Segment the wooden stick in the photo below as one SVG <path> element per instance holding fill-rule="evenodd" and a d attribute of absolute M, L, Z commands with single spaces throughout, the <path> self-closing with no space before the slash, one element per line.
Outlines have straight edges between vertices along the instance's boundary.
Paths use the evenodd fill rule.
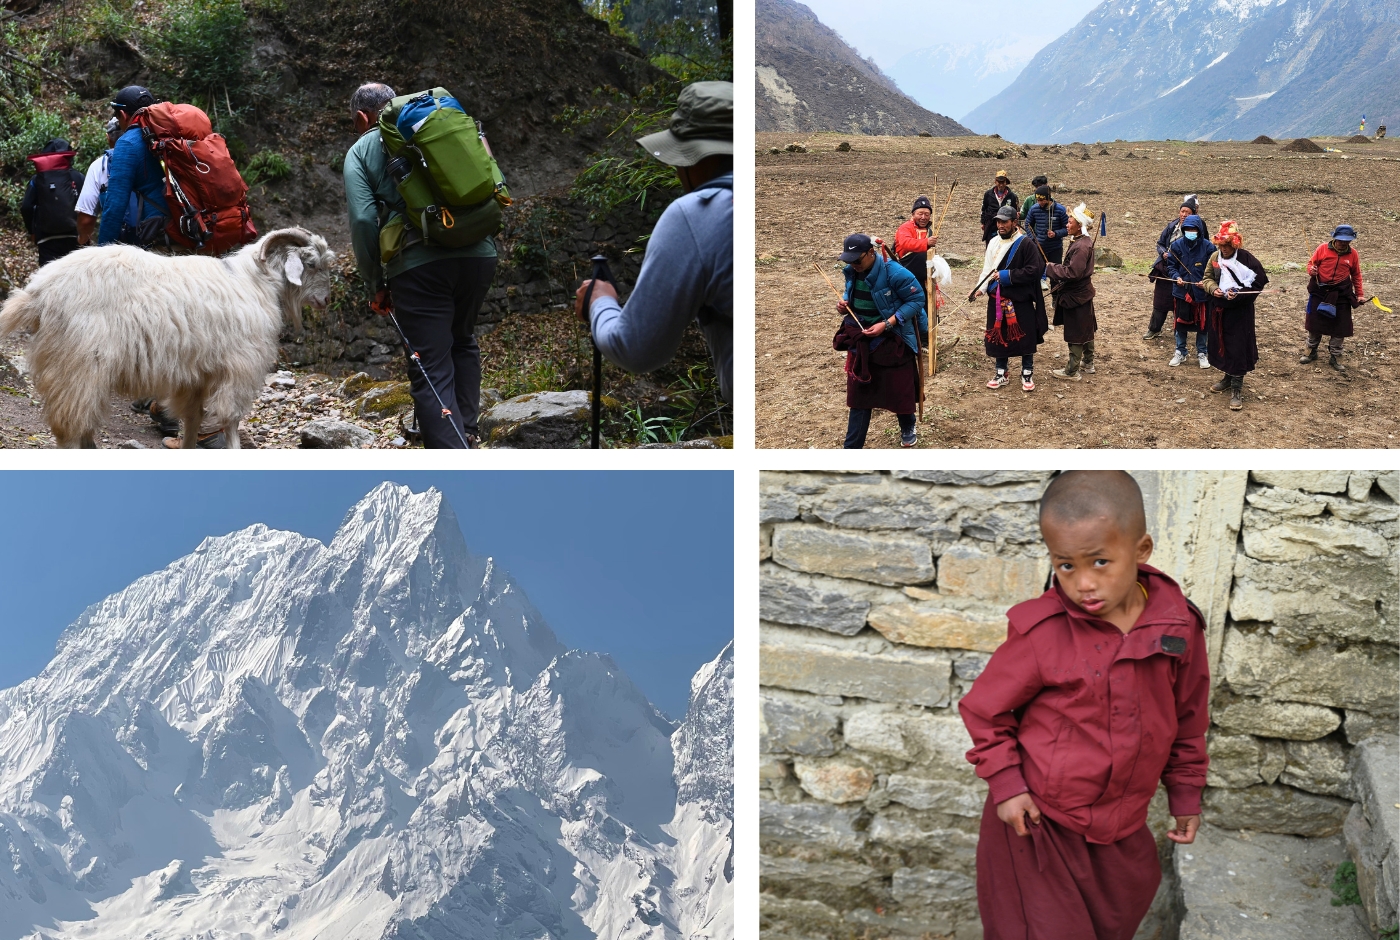
<path fill-rule="evenodd" d="M 926 293 L 927 313 L 929 325 L 929 358 L 927 375 L 931 378 L 936 373 L 937 337 L 937 324 L 936 283 L 933 276 L 933 268 L 932 264 L 926 264 Z"/>
<path fill-rule="evenodd" d="M 937 226 L 933 233 L 933 238 L 936 240 L 941 231 L 942 224 L 945 219 L 950 206 L 954 191 L 957 185 L 956 178 L 951 185 L 949 193 L 942 213 L 939 218 Z"/>
<path fill-rule="evenodd" d="M 835 287 L 833 282 L 817 262 L 813 262 L 814 268 L 816 268 L 828 285 L 832 292 L 836 297 L 839 303 L 844 303 L 845 299 Z"/>

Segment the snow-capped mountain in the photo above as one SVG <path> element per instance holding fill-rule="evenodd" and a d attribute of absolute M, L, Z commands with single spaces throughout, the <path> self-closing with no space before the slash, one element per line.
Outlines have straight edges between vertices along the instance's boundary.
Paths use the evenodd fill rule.
<path fill-rule="evenodd" d="M 564 649 L 516 584 L 489 559 L 469 554 L 452 511 L 439 494 L 383 484 L 352 509 L 329 545 L 260 525 L 204 542 L 192 553 L 90 608 L 63 634 L 52 662 L 35 678 L 0 693 L 0 910 L 0 940 L 143 938 L 153 940 L 391 940 L 732 937 L 732 650 L 696 673 L 688 715 L 677 727 L 656 710 L 608 656 Z"/>
<path fill-rule="evenodd" d="M 1249 139 L 1262 133 L 1276 138 L 1356 133 L 1362 113 L 1368 115 L 1369 127 L 1400 119 L 1400 8 L 1393 0 L 1105 0 L 1067 33 L 1045 46 L 1010 85 L 962 119 L 981 133 L 997 132 L 1010 139 L 1039 142 L 1163 139 Z"/>
<path fill-rule="evenodd" d="M 950 114 L 964 115 L 1008 86 L 1045 44 L 1044 35 L 999 35 L 976 43 L 943 43 L 914 50 L 900 57 L 889 70 L 890 77 L 910 96 L 926 108 L 937 108 Z"/>

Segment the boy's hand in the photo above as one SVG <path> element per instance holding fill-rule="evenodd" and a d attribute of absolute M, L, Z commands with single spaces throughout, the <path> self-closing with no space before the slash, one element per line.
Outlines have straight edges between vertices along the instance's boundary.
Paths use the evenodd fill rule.
<path fill-rule="evenodd" d="M 1189 844 L 1193 842 L 1200 824 L 1201 815 L 1191 815 L 1174 817 L 1176 822 L 1175 828 L 1167 832 L 1167 837 L 1172 841 L 1182 844 Z"/>
<path fill-rule="evenodd" d="M 1041 812 L 1028 793 L 1023 793 L 996 805 L 998 819 L 1014 828 L 1018 836 L 1024 837 L 1029 835 L 1030 831 L 1025 818 L 1028 813 L 1030 817 L 1030 825 L 1039 825 L 1041 820 Z"/>

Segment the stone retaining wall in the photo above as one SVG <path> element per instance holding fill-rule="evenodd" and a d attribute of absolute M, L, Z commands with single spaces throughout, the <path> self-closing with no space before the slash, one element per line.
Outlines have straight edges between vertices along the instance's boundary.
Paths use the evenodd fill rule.
<path fill-rule="evenodd" d="M 1044 590 L 1050 570 L 1035 518 L 1049 471 L 898 471 L 890 472 L 769 472 L 762 474 L 760 534 L 761 828 L 762 927 L 769 937 L 979 937 L 973 852 L 986 789 L 962 756 L 971 744 L 955 708 L 1005 634 L 1005 609 Z M 1397 474 L 1347 473 L 1141 473 L 1150 526 L 1160 545 L 1153 561 L 1181 581 L 1209 621 L 1215 723 L 1210 734 L 1212 769 L 1205 810 L 1216 825 L 1318 836 L 1347 829 L 1375 875 L 1361 884 L 1377 921 L 1394 920 L 1396 859 L 1384 795 L 1359 803 L 1357 743 L 1369 737 L 1394 750 L 1398 665 L 1396 640 Z M 1140 937 L 1174 935 L 1172 866 Z M 1166 864 L 1172 858 L 1162 794 L 1149 814 Z"/>

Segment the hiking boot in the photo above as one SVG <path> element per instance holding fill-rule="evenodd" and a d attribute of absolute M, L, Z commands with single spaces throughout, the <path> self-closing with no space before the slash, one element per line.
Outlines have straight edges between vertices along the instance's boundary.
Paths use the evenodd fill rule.
<path fill-rule="evenodd" d="M 1162 330 L 1155 330 L 1147 329 L 1141 336 L 1141 340 L 1148 341 L 1159 338 L 1162 334 Z"/>
<path fill-rule="evenodd" d="M 1178 350 L 1174 354 L 1169 363 L 1169 367 L 1175 367 L 1180 365 L 1186 361 L 1186 354 Z"/>
<path fill-rule="evenodd" d="M 130 405 L 131 410 L 135 413 L 149 415 L 153 399 L 149 398 L 134 400 Z"/>
<path fill-rule="evenodd" d="M 1230 388 L 1230 376 L 1225 374 L 1222 378 L 1211 386 L 1210 390 L 1215 393 L 1224 392 Z"/>
<path fill-rule="evenodd" d="M 906 434 L 901 431 L 901 446 L 905 448 L 910 448 L 915 446 L 917 442 L 917 434 L 916 430 L 911 430 Z"/>
<path fill-rule="evenodd" d="M 151 402 L 148 407 L 148 413 L 153 423 L 157 426 L 163 437 L 179 437 L 181 432 L 180 422 L 178 418 L 166 411 L 156 402 Z"/>
<path fill-rule="evenodd" d="M 1021 377 L 1021 382 L 1023 391 L 1028 392 L 1033 391 L 1035 387 L 1032 374 L 1023 373 Z"/>
<path fill-rule="evenodd" d="M 227 449 L 227 442 L 223 430 L 219 430 L 209 434 L 197 436 L 197 449 Z M 163 439 L 163 446 L 168 449 L 179 449 L 183 446 L 181 438 L 177 436 L 168 436 Z"/>
<path fill-rule="evenodd" d="M 1339 358 L 1335 355 L 1330 355 L 1328 365 L 1334 370 L 1340 373 L 1345 373 L 1346 369 L 1341 363 Z"/>
<path fill-rule="evenodd" d="M 1052 376 L 1071 381 L 1081 381 L 1082 377 L 1080 372 L 1071 373 L 1066 369 L 1053 369 L 1051 372 Z"/>
<path fill-rule="evenodd" d="M 1316 361 L 1318 357 L 1318 352 L 1316 347 L 1308 347 L 1304 354 L 1299 360 L 1300 365 Z"/>
<path fill-rule="evenodd" d="M 1009 378 L 1005 372 L 997 372 L 992 379 L 988 380 L 987 387 L 990 389 L 998 389 L 1009 384 Z"/>
<path fill-rule="evenodd" d="M 1201 369 L 1207 369 L 1211 368 L 1208 359 L 1208 355 L 1205 353 L 1198 353 L 1198 364 Z"/>
<path fill-rule="evenodd" d="M 1232 388 L 1229 409 L 1238 411 L 1243 408 L 1242 388 Z"/>

